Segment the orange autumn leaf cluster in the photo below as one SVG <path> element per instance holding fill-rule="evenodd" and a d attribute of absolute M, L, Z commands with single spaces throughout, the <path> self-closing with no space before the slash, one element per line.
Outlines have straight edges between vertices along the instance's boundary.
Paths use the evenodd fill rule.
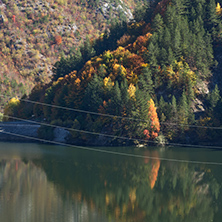
<path fill-rule="evenodd" d="M 154 138 L 158 137 L 158 134 L 160 130 L 160 126 L 159 119 L 157 114 L 155 105 L 153 100 L 151 98 L 148 102 L 149 106 L 148 115 L 151 121 L 151 125 L 150 128 L 152 129 L 148 130 L 146 128 L 143 132 L 143 133 L 146 137 L 146 139 L 153 138 L 151 139 L 156 139 Z"/>
<path fill-rule="evenodd" d="M 55 38 L 55 44 L 60 45 L 62 42 L 62 37 L 60 35 L 56 35 Z"/>
<path fill-rule="evenodd" d="M 130 43 L 131 37 L 132 36 L 128 35 L 124 34 L 118 41 L 117 39 L 117 45 L 120 46 L 124 47 L 128 45 Z"/>
<path fill-rule="evenodd" d="M 146 64 L 141 56 L 131 52 L 129 49 L 119 46 L 116 50 L 112 51 L 105 51 L 102 55 L 92 58 L 87 62 L 83 68 L 79 73 L 80 76 L 89 82 L 92 78 L 95 73 L 99 75 L 99 70 L 102 66 L 103 68 L 104 87 L 105 86 L 107 85 L 107 80 L 109 80 L 108 85 L 113 86 L 115 81 L 118 76 L 126 77 L 127 81 L 130 86 L 131 82 L 132 84 L 136 85 L 138 78 Z"/>
<path fill-rule="evenodd" d="M 12 19 L 15 24 L 16 20 L 15 18 L 16 18 L 15 14 L 14 16 L 13 14 Z"/>
<path fill-rule="evenodd" d="M 152 34 L 148 32 L 148 33 L 142 36 L 137 37 L 136 41 L 132 44 L 129 44 L 126 48 L 130 50 L 132 52 L 136 54 L 142 55 L 147 52 L 147 49 L 148 43 L 152 35 Z"/>

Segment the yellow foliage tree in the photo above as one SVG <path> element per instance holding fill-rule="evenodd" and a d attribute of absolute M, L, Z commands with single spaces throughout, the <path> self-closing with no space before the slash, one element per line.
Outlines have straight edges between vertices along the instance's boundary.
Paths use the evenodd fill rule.
<path fill-rule="evenodd" d="M 114 82 L 112 82 L 110 77 L 105 77 L 103 81 L 105 87 L 108 88 L 112 88 L 110 87 L 114 86 Z"/>
<path fill-rule="evenodd" d="M 182 84 L 183 84 L 187 85 L 189 81 L 191 82 L 192 86 L 195 86 L 196 84 L 197 77 L 195 73 L 191 70 L 188 64 L 184 61 L 183 62 L 183 58 L 181 58 L 181 61 L 175 61 L 173 65 L 171 65 L 166 68 L 166 73 L 165 71 L 166 76 L 165 77 L 171 81 L 171 83 L 175 84 L 178 86 Z"/>
<path fill-rule="evenodd" d="M 135 98 L 136 87 L 131 83 L 129 86 L 128 91 L 129 95 L 131 98 Z"/>
<path fill-rule="evenodd" d="M 217 16 L 218 15 L 222 15 L 222 9 L 219 2 L 218 4 L 217 2 L 216 11 Z"/>
<path fill-rule="evenodd" d="M 13 97 L 8 103 L 5 107 L 4 110 L 4 114 L 3 121 L 8 121 L 10 118 L 10 116 L 14 116 L 16 111 L 16 109 L 19 105 L 20 104 L 20 100 L 16 97 Z"/>
<path fill-rule="evenodd" d="M 120 75 L 121 75 L 125 76 L 127 72 L 126 71 L 126 70 L 123 65 L 120 65 L 115 63 L 113 66 L 113 73 L 115 76 Z"/>

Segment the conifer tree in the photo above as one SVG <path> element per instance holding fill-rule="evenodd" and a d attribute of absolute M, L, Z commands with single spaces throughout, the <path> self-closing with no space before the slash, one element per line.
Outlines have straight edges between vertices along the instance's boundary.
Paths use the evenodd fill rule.
<path fill-rule="evenodd" d="M 187 97 L 188 104 L 190 107 L 191 103 L 195 97 L 194 94 L 193 86 L 190 79 L 188 81 L 187 92 L 188 96 Z"/>
<path fill-rule="evenodd" d="M 158 14 L 160 13 L 156 14 L 153 20 L 152 25 L 153 30 L 159 33 L 161 32 L 164 24 L 163 25 L 163 20 L 160 14 Z"/>
<path fill-rule="evenodd" d="M 151 42 L 148 47 L 147 60 L 147 61 L 150 65 L 152 68 L 156 68 L 157 66 L 157 60 L 156 56 L 157 54 L 157 50 L 156 45 L 155 47 L 152 41 Z"/>
<path fill-rule="evenodd" d="M 106 71 L 105 67 L 102 65 L 100 65 L 98 69 L 98 76 L 102 77 L 103 79 L 105 77 Z"/>
<path fill-rule="evenodd" d="M 175 58 L 171 47 L 169 47 L 168 50 L 168 65 L 172 64 L 175 60 Z"/>
<path fill-rule="evenodd" d="M 54 66 L 53 71 L 53 80 L 55 81 L 59 78 L 69 74 L 70 73 L 74 70 L 75 70 L 79 71 L 82 67 L 84 63 L 83 60 L 82 55 L 79 48 L 76 51 L 69 55 L 68 55 L 66 59 L 63 55 L 60 60 L 61 61 L 57 61 Z"/>
<path fill-rule="evenodd" d="M 166 48 L 170 47 L 171 43 L 171 34 L 168 28 L 169 27 L 165 27 L 163 34 L 163 38 L 162 43 L 165 49 L 168 49 Z"/>
<path fill-rule="evenodd" d="M 207 23 L 206 23 L 208 31 L 214 36 L 216 35 L 215 27 L 218 23 L 216 11 L 216 5 L 215 0 L 209 0 L 207 1 L 206 2 L 206 17 Z"/>
<path fill-rule="evenodd" d="M 202 4 L 199 2 L 196 7 L 197 9 L 198 14 L 202 19 L 204 16 L 203 4 Z"/>
<path fill-rule="evenodd" d="M 130 99 L 128 91 L 128 84 L 126 79 L 124 79 L 121 83 L 120 88 L 121 94 L 121 98 L 122 104 L 126 107 L 129 105 L 130 101 L 129 101 Z M 128 108 L 130 108 L 129 106 Z M 127 111 L 129 111 L 128 109 Z"/>
<path fill-rule="evenodd" d="M 165 48 L 162 47 L 160 51 L 159 57 L 160 57 L 159 61 L 160 59 L 160 64 L 162 67 L 167 64 L 168 54 Z"/>
<path fill-rule="evenodd" d="M 181 54 L 181 46 L 180 48 L 181 44 L 181 38 L 179 26 L 177 26 L 175 30 L 175 32 L 173 42 L 173 46 L 174 52 L 176 56 L 177 59 L 180 58 Z"/>
<path fill-rule="evenodd" d="M 190 16 L 189 16 L 191 21 L 194 21 L 196 18 L 197 14 L 195 9 L 193 8 L 195 7 L 192 7 L 190 12 Z"/>
<path fill-rule="evenodd" d="M 171 113 L 172 117 L 176 117 L 177 115 L 177 104 L 175 96 L 173 94 L 172 99 L 171 105 L 172 109 L 172 112 Z"/>
<path fill-rule="evenodd" d="M 94 56 L 96 52 L 95 51 L 95 50 L 92 46 L 88 37 L 87 35 L 85 42 L 84 40 L 84 43 L 80 50 L 81 50 L 82 57 L 84 62 L 87 62 L 90 58 Z"/>
<path fill-rule="evenodd" d="M 163 113 L 164 113 L 165 109 L 166 103 L 164 100 L 163 96 L 161 96 L 159 102 L 157 112 L 158 110 L 159 116 Z"/>
<path fill-rule="evenodd" d="M 148 105 L 147 100 L 151 99 L 150 98 L 150 96 L 146 94 L 141 90 L 138 87 L 135 93 L 135 100 L 133 101 L 129 100 L 131 101 L 131 105 L 130 116 L 135 119 L 139 119 L 142 121 L 136 121 L 130 120 L 128 126 L 129 124 L 130 133 L 129 131 L 129 136 L 136 137 L 141 137 L 143 134 L 144 127 L 147 127 L 147 124 L 149 119 L 147 114 L 148 112 Z"/>
<path fill-rule="evenodd" d="M 188 122 L 189 106 L 187 100 L 186 92 L 184 90 L 180 99 L 179 106 L 179 120 L 182 125 L 181 126 L 182 132 L 185 129 L 187 129 L 187 127 L 183 125 L 187 125 L 188 123 Z"/>
<path fill-rule="evenodd" d="M 89 82 L 85 91 L 85 95 L 84 97 L 82 107 L 83 105 L 83 109 L 95 112 L 97 112 L 98 109 L 101 104 L 102 106 L 103 101 L 102 94 L 102 90 L 103 82 L 98 75 L 95 74 L 93 77 L 93 79 Z"/>
<path fill-rule="evenodd" d="M 184 0 L 172 0 L 172 4 L 175 6 L 176 12 L 179 16 L 180 15 L 184 14 L 187 7 L 187 4 L 186 5 Z M 185 2 L 187 3 L 187 1 Z"/>
<path fill-rule="evenodd" d="M 142 21 L 143 20 L 144 20 L 146 12 L 146 10 L 149 6 L 145 4 L 146 5 L 142 4 L 140 3 L 142 2 L 138 2 L 135 8 L 133 13 L 135 21 L 138 22 Z"/>
<path fill-rule="evenodd" d="M 135 114 L 134 115 L 136 114 L 137 118 L 142 120 L 147 121 L 148 117 L 147 115 L 148 111 L 148 105 L 147 101 L 151 100 L 150 99 L 150 95 L 145 93 L 144 92 L 143 90 L 137 89 L 135 95 L 136 102 L 135 103 L 136 110 L 137 110 Z M 144 122 L 143 123 L 144 125 Z"/>
<path fill-rule="evenodd" d="M 174 6 L 173 8 L 173 5 L 168 5 L 165 13 L 165 21 L 166 25 L 170 31 L 172 33 L 176 24 L 178 24 L 175 22 L 178 22 L 178 18 L 176 15 L 176 11 Z M 175 18 L 177 17 L 177 19 Z"/>
<path fill-rule="evenodd" d="M 210 94 L 208 98 L 210 106 L 209 110 L 212 111 L 216 106 L 221 97 L 220 96 L 220 92 L 218 88 L 218 85 L 216 84 L 214 89 Z"/>
<path fill-rule="evenodd" d="M 121 92 L 118 81 L 115 81 L 115 84 L 113 88 L 112 89 L 112 94 L 110 107 L 112 111 L 112 114 L 115 115 L 120 116 L 121 114 L 122 109 L 123 105 L 121 96 Z"/>
<path fill-rule="evenodd" d="M 139 89 L 143 91 L 144 93 L 148 95 L 152 95 L 154 93 L 154 89 L 153 84 L 151 71 L 148 67 L 144 67 L 146 68 L 143 68 L 142 73 L 139 77 L 138 83 Z"/>

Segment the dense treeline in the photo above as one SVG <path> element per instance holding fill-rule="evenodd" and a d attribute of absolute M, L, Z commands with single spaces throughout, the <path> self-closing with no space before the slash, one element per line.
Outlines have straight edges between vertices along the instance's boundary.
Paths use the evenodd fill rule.
<path fill-rule="evenodd" d="M 160 143 L 164 143 L 165 139 L 172 141 L 194 142 L 215 140 L 219 135 L 218 131 L 213 130 L 189 128 L 189 124 L 195 125 L 220 126 L 222 122 L 220 111 L 221 101 L 220 92 L 216 83 L 212 81 L 218 63 L 214 57 L 220 53 L 222 42 L 222 11 L 219 3 L 213 0 L 164 0 L 160 1 L 154 1 L 138 7 L 135 11 L 135 21 L 128 24 L 124 22 L 113 24 L 112 28 L 95 41 L 86 40 L 85 44 L 72 53 L 67 58 L 63 57 L 55 64 L 53 80 L 48 85 L 36 85 L 28 99 L 68 107 L 128 118 L 113 118 L 63 110 L 37 105 L 22 103 L 16 111 L 19 115 L 26 118 L 34 115 L 39 118 L 45 117 L 49 122 L 65 125 L 78 129 L 121 136 L 151 140 L 155 139 Z M 96 137 L 89 134 L 72 133 L 73 139 L 86 143 L 94 141 Z M 111 142 L 120 142 L 116 140 Z"/>

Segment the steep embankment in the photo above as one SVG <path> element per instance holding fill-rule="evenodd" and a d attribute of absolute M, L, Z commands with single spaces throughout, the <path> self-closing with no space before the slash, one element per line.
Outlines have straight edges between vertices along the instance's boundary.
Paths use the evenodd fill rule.
<path fill-rule="evenodd" d="M 91 40 L 96 38 L 115 20 L 129 20 L 133 18 L 132 14 L 136 1 L 94 1 L 76 0 L 78 1 L 64 0 L 41 0 L 37 1 L 31 0 L 27 1 L 23 0 L 19 1 L 15 0 L 0 0 L 0 82 L 1 84 L 0 93 L 9 96 L 28 94 L 36 83 L 42 82 L 44 83 L 49 82 L 52 74 L 52 68 L 55 63 L 61 56 L 65 56 L 69 54 L 75 53 L 76 49 L 85 41 L 86 37 Z M 2 106 L 8 99 L 1 98 L 0 105 Z"/>

